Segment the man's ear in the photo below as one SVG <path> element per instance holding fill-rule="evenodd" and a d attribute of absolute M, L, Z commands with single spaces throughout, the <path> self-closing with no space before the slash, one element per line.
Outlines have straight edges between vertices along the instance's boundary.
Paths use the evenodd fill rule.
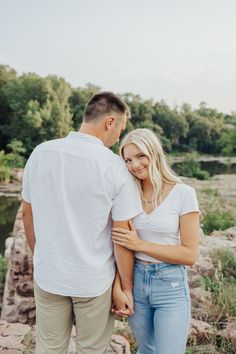
<path fill-rule="evenodd" d="M 109 130 L 114 127 L 116 120 L 114 116 L 111 116 L 107 117 L 107 118 L 105 122 L 106 129 Z"/>

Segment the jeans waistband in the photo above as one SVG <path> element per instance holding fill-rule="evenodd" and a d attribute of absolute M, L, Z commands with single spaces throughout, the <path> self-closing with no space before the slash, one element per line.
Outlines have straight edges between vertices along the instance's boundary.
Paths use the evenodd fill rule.
<path fill-rule="evenodd" d="M 146 264 L 136 258 L 135 259 L 135 266 L 139 268 L 147 271 L 148 270 L 155 270 L 157 271 L 163 269 L 171 269 L 180 268 L 184 270 L 187 268 L 183 265 L 177 264 L 163 263 L 165 262 L 159 263 L 148 263 Z"/>

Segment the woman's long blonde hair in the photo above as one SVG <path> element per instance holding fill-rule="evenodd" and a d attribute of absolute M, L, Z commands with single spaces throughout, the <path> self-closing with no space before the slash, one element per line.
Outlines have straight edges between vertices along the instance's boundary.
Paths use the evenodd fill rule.
<path fill-rule="evenodd" d="M 161 143 L 155 134 L 151 130 L 144 128 L 140 128 L 132 131 L 125 136 L 121 142 L 120 149 L 120 154 L 124 159 L 123 152 L 124 147 L 130 144 L 135 144 L 140 150 L 144 154 L 148 157 L 150 162 L 149 167 L 149 173 L 151 182 L 153 186 L 154 192 L 152 198 L 152 203 L 154 208 L 158 205 L 158 201 L 160 197 L 163 187 L 164 183 L 182 183 L 180 177 L 173 171 L 169 165 L 167 160 Z M 142 181 L 135 177 L 136 182 L 139 188 L 140 193 L 143 204 L 146 206 L 148 201 L 144 198 L 143 194 L 142 185 Z"/>

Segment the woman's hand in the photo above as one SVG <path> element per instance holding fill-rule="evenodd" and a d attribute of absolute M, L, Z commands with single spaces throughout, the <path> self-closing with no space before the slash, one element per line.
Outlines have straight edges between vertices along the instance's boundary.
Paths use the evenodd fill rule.
<path fill-rule="evenodd" d="M 135 251 L 139 251 L 141 247 L 143 241 L 140 239 L 137 233 L 131 220 L 129 220 L 129 225 L 131 230 L 126 230 L 119 228 L 113 228 L 112 231 L 112 239 L 115 245 L 116 244 L 122 246 L 130 250 Z"/>

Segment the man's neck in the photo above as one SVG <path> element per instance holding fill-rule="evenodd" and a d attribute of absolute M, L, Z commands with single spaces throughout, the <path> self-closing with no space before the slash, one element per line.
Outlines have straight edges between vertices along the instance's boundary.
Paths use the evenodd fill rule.
<path fill-rule="evenodd" d="M 95 137 L 99 139 L 104 143 L 104 139 L 103 135 L 100 130 L 99 127 L 90 125 L 91 124 L 82 123 L 81 128 L 80 126 L 79 132 L 82 133 L 90 135 Z"/>

